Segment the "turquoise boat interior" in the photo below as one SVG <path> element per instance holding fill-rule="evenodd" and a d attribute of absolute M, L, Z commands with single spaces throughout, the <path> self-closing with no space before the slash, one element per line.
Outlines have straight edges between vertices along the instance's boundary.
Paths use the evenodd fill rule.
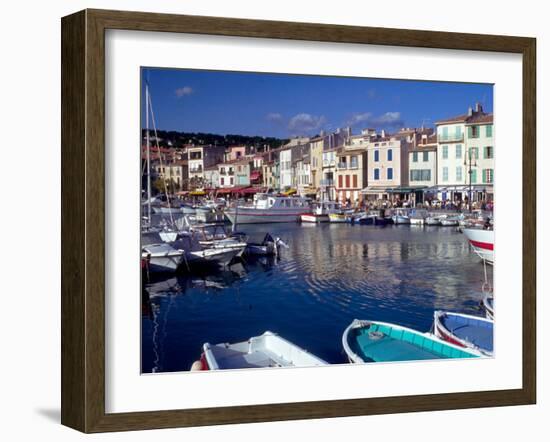
<path fill-rule="evenodd" d="M 425 335 L 381 324 L 371 324 L 364 327 L 352 329 L 348 337 L 348 343 L 352 351 L 358 355 L 366 362 L 385 362 L 442 359 L 472 358 L 477 356 L 440 341 L 431 338 Z"/>

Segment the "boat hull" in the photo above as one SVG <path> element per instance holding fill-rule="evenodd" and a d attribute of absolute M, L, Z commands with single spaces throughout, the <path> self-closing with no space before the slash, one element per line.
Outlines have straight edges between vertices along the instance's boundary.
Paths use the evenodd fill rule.
<path fill-rule="evenodd" d="M 234 210 L 225 212 L 226 216 L 233 225 L 236 219 L 237 224 L 252 224 L 275 223 L 297 222 L 302 214 L 308 213 L 305 211 L 296 211 L 290 212 L 278 211 L 274 211 L 267 209 L 247 209 L 239 208 L 236 217 Z"/>
<path fill-rule="evenodd" d="M 481 259 L 486 261 L 492 265 L 494 262 L 494 230 L 472 229 L 464 229 L 463 232 L 467 239 L 473 250 Z"/>
<path fill-rule="evenodd" d="M 332 223 L 345 223 L 347 222 L 346 215 L 344 214 L 331 213 L 330 215 L 329 213 L 329 222 Z"/>
<path fill-rule="evenodd" d="M 246 341 L 231 344 L 225 343 L 214 345 L 207 343 L 203 344 L 203 352 L 200 365 L 202 369 L 211 370 L 253 368 L 282 367 L 303 367 L 329 365 L 325 361 L 312 354 L 272 332 L 266 331 L 263 335 L 250 338 Z"/>
<path fill-rule="evenodd" d="M 342 344 L 348 359 L 352 363 L 388 362 L 439 359 L 474 358 L 481 356 L 478 352 L 449 343 L 443 341 L 435 336 L 397 325 L 375 321 L 354 320 L 345 330 L 342 337 Z"/>
<path fill-rule="evenodd" d="M 493 321 L 485 318 L 456 313 L 437 311 L 434 314 L 434 334 L 440 339 L 458 346 L 478 351 L 487 356 L 492 356 L 493 352 Z"/>
<path fill-rule="evenodd" d="M 327 215 L 306 214 L 304 214 L 300 216 L 300 218 L 301 222 L 306 223 L 320 223 L 329 222 L 329 216 Z"/>

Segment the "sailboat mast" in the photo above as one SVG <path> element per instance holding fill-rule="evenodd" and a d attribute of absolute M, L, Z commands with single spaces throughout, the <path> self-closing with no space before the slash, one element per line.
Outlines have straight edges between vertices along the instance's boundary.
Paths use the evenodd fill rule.
<path fill-rule="evenodd" d="M 149 128 L 149 95 L 148 84 L 146 84 L 145 92 L 146 110 L 146 159 L 147 167 L 147 183 L 148 215 L 148 223 L 151 227 L 151 188 L 150 165 L 150 151 Z"/>

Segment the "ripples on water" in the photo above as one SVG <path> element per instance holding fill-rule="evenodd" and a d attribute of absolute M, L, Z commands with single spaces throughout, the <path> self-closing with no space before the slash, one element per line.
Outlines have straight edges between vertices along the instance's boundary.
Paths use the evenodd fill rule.
<path fill-rule="evenodd" d="M 484 274 L 481 262 L 469 249 L 466 239 L 453 228 L 406 226 L 389 226 L 385 227 L 324 224 L 318 225 L 273 224 L 242 226 L 247 233 L 261 238 L 266 231 L 282 238 L 289 246 L 278 259 L 257 258 L 233 265 L 225 270 L 201 275 L 184 275 L 145 284 L 142 303 L 142 372 L 186 371 L 199 358 L 203 343 L 238 342 L 271 330 L 331 363 L 346 363 L 341 344 L 342 332 L 354 318 L 393 322 L 422 331 L 429 331 L 432 322 L 434 308 L 482 315 L 479 305 Z M 492 278 L 492 268 L 488 267 L 489 277 Z"/>

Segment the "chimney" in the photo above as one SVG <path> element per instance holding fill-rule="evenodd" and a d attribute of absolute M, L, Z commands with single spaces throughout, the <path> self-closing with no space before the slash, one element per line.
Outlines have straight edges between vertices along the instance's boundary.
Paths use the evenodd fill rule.
<path fill-rule="evenodd" d="M 383 128 L 381 131 L 381 137 L 385 137 L 386 135 L 385 131 Z"/>
<path fill-rule="evenodd" d="M 468 115 L 470 118 L 473 114 L 473 112 L 472 107 L 469 107 L 468 110 Z"/>
<path fill-rule="evenodd" d="M 483 109 L 480 103 L 478 102 L 477 101 L 475 109 L 476 113 L 480 113 L 483 112 Z"/>

